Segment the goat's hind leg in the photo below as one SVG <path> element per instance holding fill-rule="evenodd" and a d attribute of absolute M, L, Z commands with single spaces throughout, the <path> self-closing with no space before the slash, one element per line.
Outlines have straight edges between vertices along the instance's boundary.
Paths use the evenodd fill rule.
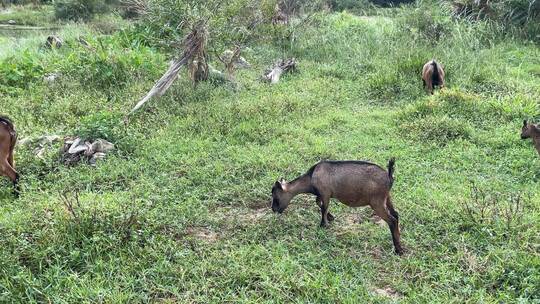
<path fill-rule="evenodd" d="M 400 235 L 398 215 L 394 209 L 390 201 L 390 198 L 387 198 L 382 202 L 372 205 L 372 207 L 376 214 L 384 220 L 388 225 L 391 231 L 394 248 L 396 254 L 401 255 L 403 252 L 400 241 Z"/>

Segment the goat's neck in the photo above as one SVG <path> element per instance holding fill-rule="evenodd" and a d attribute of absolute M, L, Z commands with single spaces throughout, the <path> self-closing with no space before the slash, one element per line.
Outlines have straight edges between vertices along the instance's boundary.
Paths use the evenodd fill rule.
<path fill-rule="evenodd" d="M 291 193 L 294 196 L 304 193 L 313 193 L 313 188 L 311 184 L 311 176 L 307 175 L 303 175 L 288 183 L 287 187 L 287 191 Z"/>

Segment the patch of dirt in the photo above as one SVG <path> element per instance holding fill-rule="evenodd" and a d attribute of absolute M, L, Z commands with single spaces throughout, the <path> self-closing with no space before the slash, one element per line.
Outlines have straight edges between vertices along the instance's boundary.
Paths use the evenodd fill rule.
<path fill-rule="evenodd" d="M 377 246 L 374 247 L 373 247 L 369 250 L 369 254 L 375 259 L 377 259 L 379 260 L 383 258 L 383 255 L 384 253 L 381 247 Z"/>
<path fill-rule="evenodd" d="M 336 235 L 343 235 L 354 231 L 358 231 L 360 227 L 361 220 L 361 216 L 356 213 L 351 213 L 341 214 L 333 213 L 335 220 L 330 225 L 331 229 L 335 230 Z"/>
<path fill-rule="evenodd" d="M 392 288 L 392 287 L 387 286 L 383 288 L 377 288 L 373 289 L 373 292 L 378 295 L 384 297 L 391 298 L 389 299 L 397 300 L 403 297 L 403 295 L 397 291 Z"/>
<path fill-rule="evenodd" d="M 371 222 L 378 225 L 382 227 L 386 227 L 387 225 L 387 223 L 380 217 L 374 214 L 373 214 L 370 219 Z"/>
<path fill-rule="evenodd" d="M 239 223 L 242 225 L 257 225 L 263 217 L 272 213 L 268 202 L 256 202 L 251 204 L 246 207 L 234 207 L 230 206 L 217 208 L 215 212 L 216 214 L 220 214 L 224 221 L 229 222 L 233 222 Z"/>
<path fill-rule="evenodd" d="M 373 219 L 374 215 L 375 216 L 371 209 L 365 208 L 361 209 L 355 209 L 351 213 L 336 212 L 332 213 L 336 219 L 334 225 L 338 227 L 344 231 L 349 231 L 358 230 L 360 225 L 368 220 L 370 220 L 375 223 L 377 219 Z M 377 217 L 380 221 L 384 222 L 381 218 Z"/>
<path fill-rule="evenodd" d="M 197 239 L 212 243 L 217 241 L 219 238 L 219 234 L 205 227 L 189 227 L 185 229 L 185 234 L 193 237 Z"/>
<path fill-rule="evenodd" d="M 244 217 L 245 221 L 255 224 L 257 221 L 267 214 L 268 214 L 268 209 L 264 208 L 265 209 L 251 209 L 251 212 L 250 212 L 240 215 Z"/>
<path fill-rule="evenodd" d="M 269 201 L 258 201 L 260 202 L 255 202 L 249 205 L 248 204 L 248 208 L 254 210 L 269 209 L 271 208 L 270 203 Z"/>

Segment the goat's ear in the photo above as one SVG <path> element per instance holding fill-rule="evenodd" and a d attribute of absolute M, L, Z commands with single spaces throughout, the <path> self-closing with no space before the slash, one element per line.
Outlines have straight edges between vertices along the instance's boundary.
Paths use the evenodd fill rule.
<path fill-rule="evenodd" d="M 524 119 L 523 124 L 524 127 L 527 126 L 527 120 L 525 120 Z"/>

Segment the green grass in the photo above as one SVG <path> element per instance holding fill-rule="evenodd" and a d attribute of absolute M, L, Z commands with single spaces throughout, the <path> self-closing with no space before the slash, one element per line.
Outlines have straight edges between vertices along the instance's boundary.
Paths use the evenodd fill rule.
<path fill-rule="evenodd" d="M 204 83 L 194 89 L 184 74 L 163 98 L 155 100 L 124 124 L 123 117 L 167 67 L 166 56 L 153 48 L 140 45 L 120 34 L 91 38 L 92 30 L 80 25 L 98 51 L 93 55 L 73 42 L 78 35 L 67 35 L 67 47 L 51 52 L 39 48 L 41 39 L 28 39 L 15 54 L 5 43 L 0 46 L 0 65 L 16 63 L 26 80 L 0 87 L 1 111 L 16 120 L 20 138 L 50 134 L 100 133 L 116 143 L 118 150 L 98 166 L 61 166 L 54 149 L 42 161 L 34 157 L 30 148 L 18 147 L 16 157 L 23 190 L 20 200 L 13 199 L 7 180 L 0 183 L 0 302 L 240 302 L 357 303 L 361 302 L 450 303 L 537 302 L 540 297 L 540 192 L 540 161 L 530 141 L 522 141 L 519 136 L 522 119 L 540 115 L 539 48 L 526 42 L 492 37 L 482 24 L 449 23 L 453 29 L 434 44 L 408 21 L 416 10 L 410 7 L 390 17 L 361 18 L 345 13 L 318 16 L 315 25 L 301 30 L 291 50 L 285 50 L 271 43 L 253 45 L 245 55 L 254 67 L 238 72 L 240 90 Z M 336 202 L 330 205 L 336 220 L 328 230 L 318 229 L 319 213 L 312 196 L 300 195 L 282 216 L 272 214 L 268 206 L 272 183 L 280 177 L 292 179 L 321 159 L 368 159 L 383 165 L 394 155 L 397 159 L 393 197 L 401 219 L 402 239 L 407 252 L 403 257 L 393 255 L 389 228 L 372 223 L 370 209 L 351 209 Z M 488 192 L 503 195 L 494 204 L 501 212 L 509 204 L 504 197 L 514 193 L 531 194 L 521 220 L 507 228 L 503 213 L 490 213 L 490 218 L 477 225 L 463 210 L 464 202 L 471 202 L 470 183 Z M 423 92 L 419 73 L 423 63 L 435 57 L 446 67 L 448 88 L 430 97 Z M 267 64 L 282 56 L 296 56 L 300 72 L 286 76 L 273 87 L 258 81 Z M 72 202 L 76 191 L 80 194 L 75 217 L 65 209 L 59 192 L 65 192 Z M 61 72 L 60 80 L 49 86 L 40 79 L 48 72 Z M 382 296 L 377 291 L 386 288 L 396 295 Z M 65 32 L 77 32 L 68 24 Z"/>
<path fill-rule="evenodd" d="M 8 21 L 14 21 L 16 25 L 37 26 L 49 26 L 54 24 L 54 12 L 52 6 L 46 6 L 26 5 L 24 6 L 10 6 L 5 10 L 0 10 L 0 24 L 8 24 Z"/>

